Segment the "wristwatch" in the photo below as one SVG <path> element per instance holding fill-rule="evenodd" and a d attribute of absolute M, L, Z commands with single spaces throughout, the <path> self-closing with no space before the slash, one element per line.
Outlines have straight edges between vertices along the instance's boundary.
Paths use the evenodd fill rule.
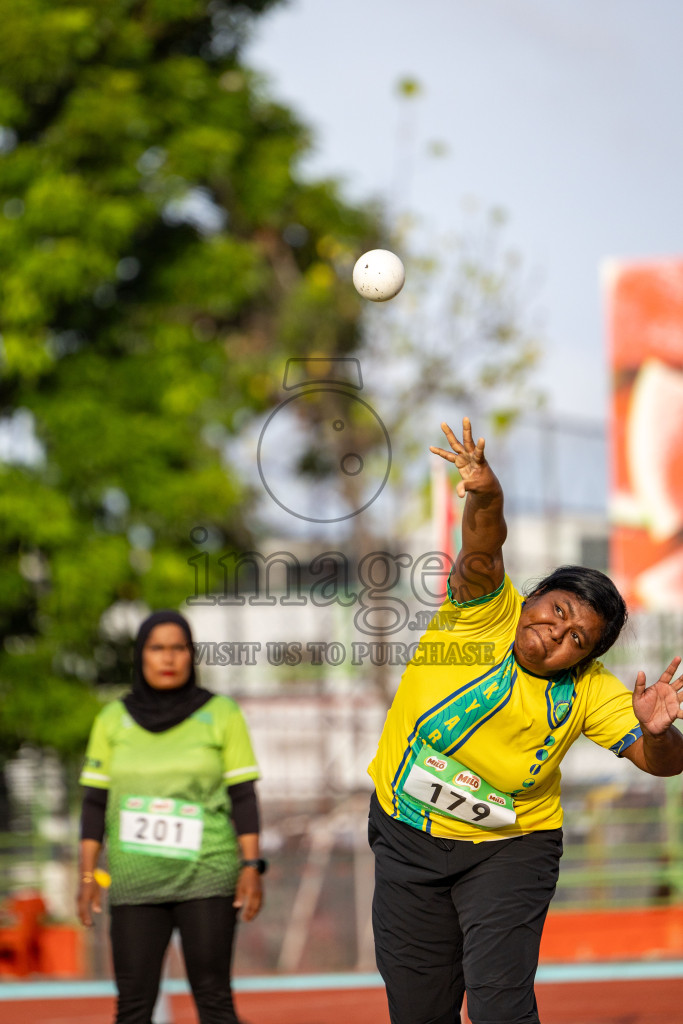
<path fill-rule="evenodd" d="M 268 863 L 265 859 L 259 858 L 251 859 L 242 860 L 241 865 L 243 867 L 249 867 L 256 868 L 259 874 L 264 874 L 268 867 Z"/>

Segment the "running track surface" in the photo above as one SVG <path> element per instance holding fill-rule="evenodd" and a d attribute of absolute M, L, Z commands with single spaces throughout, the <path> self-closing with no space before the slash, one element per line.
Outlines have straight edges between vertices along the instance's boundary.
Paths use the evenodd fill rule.
<path fill-rule="evenodd" d="M 616 978 L 609 980 L 582 980 L 541 982 L 536 986 L 542 1024 L 673 1024 L 683 1016 L 683 969 L 675 976 L 663 976 L 655 970 L 650 977 Z M 239 1015 L 249 1024 L 350 1024 L 389 1024 L 386 999 L 383 989 L 372 984 L 353 989 L 348 984 L 343 988 L 297 987 L 293 990 L 268 990 L 237 991 L 236 1002 Z M 41 984 L 37 983 L 30 988 L 35 991 L 35 998 L 10 999 L 11 984 L 0 986 L 0 1024 L 109 1024 L 113 1019 L 114 1000 L 109 996 L 57 996 L 40 999 Z M 189 995 L 181 993 L 170 995 L 174 1024 L 196 1024 L 196 1017 Z M 626 975 L 629 965 L 621 965 Z M 27 993 L 26 986 L 22 986 L 24 997 Z"/>

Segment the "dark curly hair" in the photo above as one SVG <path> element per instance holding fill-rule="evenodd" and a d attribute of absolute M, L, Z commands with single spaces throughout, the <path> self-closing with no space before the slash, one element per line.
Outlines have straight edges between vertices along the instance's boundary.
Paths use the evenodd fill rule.
<path fill-rule="evenodd" d="M 605 574 L 597 570 L 575 565 L 567 565 L 559 567 L 535 584 L 530 591 L 524 591 L 527 599 L 537 597 L 554 590 L 563 590 L 573 593 L 601 616 L 604 624 L 599 638 L 589 655 L 572 668 L 576 671 L 581 671 L 587 667 L 592 660 L 599 657 L 612 647 L 618 638 L 628 618 L 628 613 L 626 603 L 614 584 Z"/>

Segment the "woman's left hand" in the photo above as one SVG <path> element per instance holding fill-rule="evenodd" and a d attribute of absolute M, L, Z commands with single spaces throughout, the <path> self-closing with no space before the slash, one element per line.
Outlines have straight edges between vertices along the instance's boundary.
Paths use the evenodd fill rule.
<path fill-rule="evenodd" d="M 675 657 L 656 683 L 646 688 L 646 678 L 644 672 L 639 671 L 633 693 L 633 708 L 643 730 L 654 736 L 664 734 L 676 719 L 683 719 L 683 710 L 680 705 L 683 698 L 683 675 L 674 680 L 675 673 L 681 662 L 681 657 Z"/>
<path fill-rule="evenodd" d="M 250 921 L 259 913 L 263 900 L 261 878 L 257 868 L 246 866 L 241 869 L 238 879 L 233 906 L 241 909 L 241 918 L 245 921 Z"/>

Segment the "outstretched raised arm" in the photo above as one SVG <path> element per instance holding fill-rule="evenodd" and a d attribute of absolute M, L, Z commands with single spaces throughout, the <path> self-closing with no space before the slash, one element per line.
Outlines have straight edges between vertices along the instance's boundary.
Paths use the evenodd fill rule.
<path fill-rule="evenodd" d="M 483 437 L 474 443 L 470 419 L 463 417 L 462 443 L 446 423 L 440 424 L 450 446 L 450 451 L 432 446 L 429 451 L 455 464 L 462 478 L 456 487 L 459 495 L 466 498 L 462 524 L 462 545 L 450 577 L 451 591 L 456 601 L 461 603 L 484 596 L 497 588 L 504 578 L 504 567 L 502 549 L 507 533 L 503 512 L 503 494 L 501 486 L 485 457 L 485 443 Z"/>

